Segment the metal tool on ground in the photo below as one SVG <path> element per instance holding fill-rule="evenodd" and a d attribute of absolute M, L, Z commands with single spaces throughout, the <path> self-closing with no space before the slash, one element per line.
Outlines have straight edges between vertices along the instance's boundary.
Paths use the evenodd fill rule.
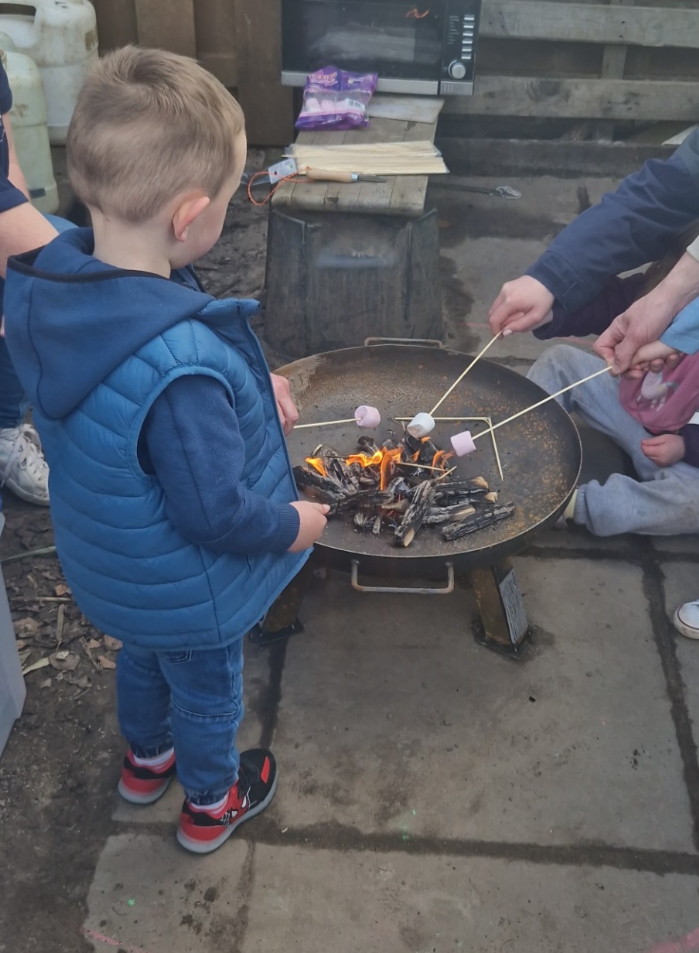
<path fill-rule="evenodd" d="M 455 191 L 462 191 L 509 199 L 517 199 L 521 198 L 522 193 L 512 187 L 504 185 L 490 188 L 467 185 L 454 182 L 438 181 L 431 184 L 435 187 Z"/>

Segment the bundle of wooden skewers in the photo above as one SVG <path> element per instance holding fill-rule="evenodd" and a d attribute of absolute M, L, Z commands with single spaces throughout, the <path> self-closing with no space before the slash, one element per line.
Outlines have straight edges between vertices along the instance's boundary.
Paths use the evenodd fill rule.
<path fill-rule="evenodd" d="M 294 467 L 295 482 L 301 491 L 330 506 L 330 515 L 351 515 L 355 530 L 388 537 L 393 546 L 410 546 L 421 527 L 438 527 L 443 540 L 451 541 L 475 532 L 511 516 L 516 509 L 513 503 L 498 504 L 498 494 L 492 491 L 483 477 L 454 481 L 449 461 L 453 454 L 440 451 L 429 438 L 416 439 L 407 433 L 397 445 L 388 440 L 380 448 L 370 436 L 360 436 L 356 453 L 344 457 L 332 448 L 319 446 L 303 465 Z"/>

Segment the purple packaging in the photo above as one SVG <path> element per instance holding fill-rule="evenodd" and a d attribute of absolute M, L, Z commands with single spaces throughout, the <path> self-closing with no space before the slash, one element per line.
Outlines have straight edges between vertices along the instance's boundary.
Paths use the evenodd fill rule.
<path fill-rule="evenodd" d="M 341 70 L 333 66 L 327 66 L 311 74 L 307 78 L 304 90 L 302 110 L 295 124 L 297 129 L 327 129 L 339 130 L 366 127 L 369 123 L 366 113 L 367 107 L 378 81 L 378 74 L 359 74 Z"/>

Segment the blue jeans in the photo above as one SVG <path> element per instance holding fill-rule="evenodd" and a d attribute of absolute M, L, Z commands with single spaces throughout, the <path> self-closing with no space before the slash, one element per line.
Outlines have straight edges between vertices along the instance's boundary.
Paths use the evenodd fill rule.
<path fill-rule="evenodd" d="M 0 337 L 0 429 L 17 427 L 22 421 L 29 405 L 25 392 L 18 379 L 11 361 L 4 337 Z M 75 227 L 71 222 L 53 215 L 45 215 L 59 233 Z M 2 303 L 5 281 L 0 276 L 0 313 L 2 310 Z"/>
<path fill-rule="evenodd" d="M 117 669 L 117 699 L 119 723 L 122 733 L 137 757 L 154 757 L 174 746 L 177 762 L 177 773 L 188 799 L 196 804 L 211 804 L 221 799 L 238 779 L 239 762 L 235 741 L 244 710 L 242 694 L 243 640 L 239 639 L 226 647 L 211 650 L 158 652 L 123 647 L 119 655 Z"/>

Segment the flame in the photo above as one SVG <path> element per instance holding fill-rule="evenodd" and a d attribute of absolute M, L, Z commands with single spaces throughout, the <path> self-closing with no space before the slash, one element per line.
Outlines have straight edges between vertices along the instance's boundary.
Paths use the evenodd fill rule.
<path fill-rule="evenodd" d="M 446 462 L 454 456 L 454 452 L 446 452 L 439 449 L 435 454 L 432 460 L 431 465 L 436 468 L 440 467 L 444 470 Z"/>
<path fill-rule="evenodd" d="M 315 469 L 319 474 L 323 476 L 327 476 L 327 472 L 325 467 L 320 457 L 309 457 L 305 458 L 305 462 Z"/>
<path fill-rule="evenodd" d="M 384 451 L 378 449 L 374 454 L 370 455 L 362 453 L 350 455 L 344 459 L 347 465 L 358 464 L 365 468 L 372 466 L 380 466 L 383 456 Z"/>

